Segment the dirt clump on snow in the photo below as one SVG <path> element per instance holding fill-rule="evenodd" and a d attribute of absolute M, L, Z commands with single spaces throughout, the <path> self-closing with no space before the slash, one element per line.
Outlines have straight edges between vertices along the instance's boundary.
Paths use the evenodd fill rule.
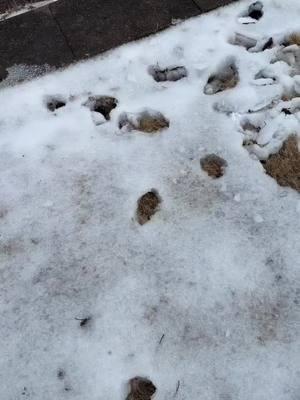
<path fill-rule="evenodd" d="M 223 176 L 225 172 L 225 168 L 227 167 L 227 161 L 222 158 L 214 154 L 210 154 L 200 159 L 200 163 L 201 167 L 210 177 L 215 178 L 219 178 Z"/>
<path fill-rule="evenodd" d="M 155 394 L 156 390 L 156 388 L 152 381 L 146 378 L 140 377 L 136 377 L 129 380 L 130 387 L 130 392 L 127 397 L 126 400 L 151 400 L 151 397 Z"/>
<path fill-rule="evenodd" d="M 143 225 L 151 219 L 154 214 L 158 211 L 159 206 L 161 202 L 161 199 L 158 193 L 155 189 L 152 189 L 152 190 L 146 193 L 140 197 L 137 203 L 137 213 L 136 211 L 138 223 L 141 225 Z"/>
<path fill-rule="evenodd" d="M 270 156 L 267 161 L 262 163 L 268 175 L 274 178 L 280 186 L 290 187 L 300 192 L 300 153 L 298 145 L 298 138 L 295 134 L 286 139 L 281 148 L 277 153 Z"/>

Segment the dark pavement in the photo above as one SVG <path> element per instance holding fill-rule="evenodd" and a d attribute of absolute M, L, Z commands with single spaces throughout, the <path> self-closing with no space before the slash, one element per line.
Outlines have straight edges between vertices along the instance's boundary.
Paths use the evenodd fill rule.
<path fill-rule="evenodd" d="M 0 22 L 0 67 L 5 68 L 18 64 L 35 65 L 42 65 L 47 64 L 53 67 L 61 67 L 82 59 L 93 56 L 128 42 L 139 39 L 148 35 L 169 27 L 175 19 L 186 19 L 230 3 L 236 0 L 112 0 L 61 0 L 31 11 Z M 0 0 L 2 5 L 9 0 Z M 15 0 L 21 3 L 25 0 Z"/>

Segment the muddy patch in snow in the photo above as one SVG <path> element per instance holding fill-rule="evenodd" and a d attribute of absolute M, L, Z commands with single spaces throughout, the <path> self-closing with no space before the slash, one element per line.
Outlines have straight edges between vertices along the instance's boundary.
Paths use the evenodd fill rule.
<path fill-rule="evenodd" d="M 249 6 L 247 11 L 239 18 L 239 22 L 243 24 L 253 24 L 260 20 L 263 17 L 264 13 L 263 9 L 264 7 L 262 2 L 258 1 L 256 1 Z"/>
<path fill-rule="evenodd" d="M 157 211 L 162 200 L 158 193 L 155 189 L 152 189 L 152 190 L 146 193 L 142 196 L 139 198 L 138 202 L 136 216 L 137 214 L 137 219 L 140 225 L 143 225 L 150 220 Z"/>
<path fill-rule="evenodd" d="M 156 390 L 156 388 L 152 381 L 146 378 L 140 377 L 136 377 L 131 379 L 130 379 L 129 383 L 130 387 L 130 392 L 127 397 L 126 400 L 151 400 L 151 397 L 155 394 Z"/>
<path fill-rule="evenodd" d="M 48 110 L 52 112 L 54 112 L 58 109 L 66 106 L 66 102 L 64 98 L 60 96 L 55 96 L 57 97 L 50 97 L 46 98 L 46 105 Z"/>
<path fill-rule="evenodd" d="M 200 159 L 200 163 L 201 167 L 210 177 L 215 178 L 219 178 L 223 176 L 224 175 L 227 164 L 226 160 L 220 157 L 215 154 L 210 154 Z"/>

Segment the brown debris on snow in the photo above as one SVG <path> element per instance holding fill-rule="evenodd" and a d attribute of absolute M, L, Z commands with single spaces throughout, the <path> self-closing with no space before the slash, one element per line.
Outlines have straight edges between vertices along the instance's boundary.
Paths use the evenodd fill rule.
<path fill-rule="evenodd" d="M 155 189 L 152 189 L 152 190 L 146 193 L 142 196 L 139 199 L 137 203 L 138 203 L 137 210 L 136 215 L 137 213 L 137 219 L 140 225 L 143 225 L 150 220 L 155 213 L 156 213 L 161 202 L 161 199 L 158 193 Z"/>
<path fill-rule="evenodd" d="M 267 161 L 263 163 L 263 165 L 268 175 L 274 178 L 280 186 L 290 187 L 300 192 L 300 153 L 298 145 L 298 138 L 296 135 L 292 135 L 284 142 L 281 148 L 277 154 L 271 155 Z"/>
<path fill-rule="evenodd" d="M 210 154 L 200 159 L 200 163 L 201 167 L 210 177 L 215 178 L 219 178 L 223 176 L 224 175 L 227 164 L 226 160 L 214 154 Z"/>
<path fill-rule="evenodd" d="M 127 397 L 126 400 L 151 400 L 151 397 L 155 394 L 156 390 L 156 388 L 154 384 L 149 379 L 141 377 L 136 377 L 129 380 L 130 387 L 130 392 Z"/>

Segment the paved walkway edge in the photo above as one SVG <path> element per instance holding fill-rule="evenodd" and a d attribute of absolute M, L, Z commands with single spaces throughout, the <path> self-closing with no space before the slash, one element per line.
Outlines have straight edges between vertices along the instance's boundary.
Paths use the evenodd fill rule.
<path fill-rule="evenodd" d="M 139 39 L 169 27 L 174 21 L 180 19 L 184 20 L 236 0 L 100 0 L 58 0 L 58 1 L 31 11 L 0 22 L 0 70 L 16 65 L 39 66 L 47 64 L 51 67 L 59 68 L 69 64 L 101 53 L 128 42 Z"/>

